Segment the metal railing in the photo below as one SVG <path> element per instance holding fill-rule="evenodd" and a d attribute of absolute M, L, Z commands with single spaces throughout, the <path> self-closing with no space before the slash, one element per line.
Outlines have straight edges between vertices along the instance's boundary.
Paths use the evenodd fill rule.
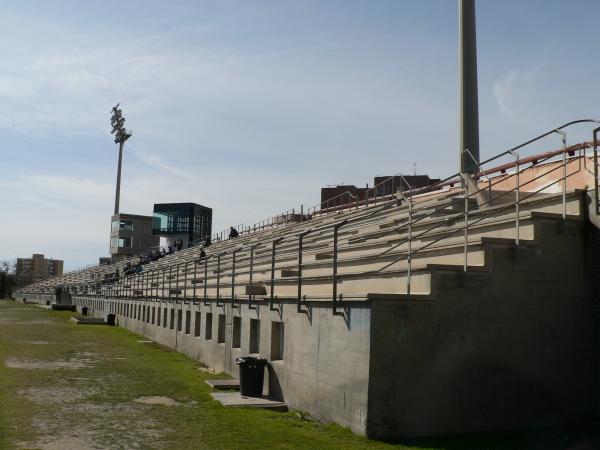
<path fill-rule="evenodd" d="M 563 219 L 567 217 L 567 180 L 571 177 L 586 167 L 587 149 L 593 149 L 594 189 L 598 200 L 598 127 L 593 130 L 593 141 L 567 147 L 566 128 L 578 124 L 588 123 L 599 124 L 597 120 L 586 119 L 569 122 L 477 164 L 479 172 L 470 176 L 476 187 L 469 191 L 466 175 L 456 173 L 426 188 L 412 188 L 404 179 L 407 189 L 392 196 L 383 196 L 368 207 L 360 210 L 360 206 L 368 206 L 368 195 L 363 203 L 352 194 L 350 203 L 322 209 L 322 205 L 301 213 L 302 219 L 296 222 L 305 222 L 322 214 L 326 217 L 329 211 L 358 210 L 330 223 L 316 221 L 302 224 L 297 233 L 286 235 L 277 227 L 287 220 L 262 222 L 258 227 L 242 228 L 239 240 L 229 241 L 228 247 L 216 246 L 211 254 L 201 259 L 168 262 L 144 272 L 124 277 L 112 283 L 103 283 L 97 280 L 70 283 L 67 289 L 76 295 L 103 296 L 110 298 L 126 298 L 215 302 L 219 304 L 227 298 L 239 302 L 235 289 L 242 275 L 247 275 L 251 286 L 254 281 L 254 271 L 257 264 L 270 264 L 270 277 L 266 278 L 271 292 L 262 294 L 246 294 L 248 307 L 252 308 L 257 296 L 267 300 L 271 309 L 283 297 L 275 295 L 277 284 L 276 272 L 278 259 L 295 259 L 297 291 L 295 298 L 299 313 L 307 301 L 303 292 L 305 256 L 322 252 L 323 245 L 314 243 L 311 250 L 306 251 L 306 239 L 325 232 L 331 234 L 331 306 L 334 314 L 342 314 L 345 297 L 338 293 L 340 282 L 349 277 L 381 276 L 401 262 L 406 261 L 407 294 L 411 296 L 414 258 L 438 243 L 462 233 L 463 270 L 467 272 L 469 265 L 469 234 L 472 229 L 486 219 L 505 211 L 514 210 L 515 245 L 520 245 L 520 226 L 521 206 L 531 198 L 556 185 L 560 185 Z M 392 240 L 386 249 L 368 258 L 377 258 L 393 256 L 393 260 L 374 270 L 351 273 L 339 273 L 340 251 L 353 246 L 350 241 L 339 243 L 339 236 L 343 229 L 359 230 L 370 225 L 370 220 L 382 212 L 397 207 L 399 202 L 405 213 L 405 219 L 388 230 L 372 232 L 371 239 L 381 239 L 393 233 L 400 235 L 400 240 Z M 525 158 L 518 153 L 526 147 L 556 133 L 561 139 L 561 149 Z M 462 193 L 463 206 L 461 211 L 448 210 L 453 202 L 445 200 L 431 207 L 417 207 L 424 199 L 440 197 L 446 190 L 451 197 Z M 267 228 L 275 229 L 263 242 L 252 241 L 246 236 Z M 223 273 L 228 273 L 230 295 L 221 296 Z M 241 249 L 246 252 L 245 270 L 239 271 L 237 255 Z M 535 166 L 541 168 L 540 172 L 523 181 L 523 172 Z M 209 296 L 209 269 L 213 270 L 216 280 L 210 287 L 217 295 Z M 490 168 L 485 167 L 506 157 L 512 161 Z M 577 160 L 580 164 L 569 174 L 569 164 Z M 460 224 L 447 231 L 448 221 Z M 444 214 L 444 221 L 433 220 L 437 214 Z M 281 253 L 278 249 L 284 244 L 288 245 Z M 230 262 L 224 270 L 223 259 Z M 281 215 L 293 214 L 294 208 Z M 373 208 L 374 203 L 382 203 L 379 207 Z M 197 289 L 197 284 L 203 284 L 202 289 Z M 534 184 L 549 180 L 539 186 Z M 423 244 L 425 237 L 431 239 Z"/>

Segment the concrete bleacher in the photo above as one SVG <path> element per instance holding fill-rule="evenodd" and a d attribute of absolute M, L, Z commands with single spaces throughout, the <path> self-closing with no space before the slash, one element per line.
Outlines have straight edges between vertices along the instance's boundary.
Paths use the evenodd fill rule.
<path fill-rule="evenodd" d="M 137 290 L 138 296 L 162 296 L 177 298 L 204 298 L 205 291 L 208 298 L 223 297 L 234 296 L 245 299 L 250 281 L 250 248 L 254 247 L 252 262 L 252 284 L 263 284 L 265 292 L 256 298 L 271 297 L 272 242 L 281 239 L 276 248 L 274 278 L 275 294 L 279 298 L 295 298 L 297 294 L 298 264 L 298 235 L 310 230 L 316 230 L 304 237 L 303 248 L 302 277 L 306 285 L 303 294 L 316 298 L 330 298 L 333 264 L 333 224 L 346 220 L 350 221 L 346 227 L 341 228 L 338 237 L 338 254 L 339 294 L 365 298 L 372 293 L 402 294 L 407 292 L 408 246 L 408 215 L 406 201 L 392 200 L 380 205 L 337 214 L 333 217 L 324 216 L 302 223 L 283 226 L 267 231 L 213 244 L 206 249 L 207 259 L 199 262 L 200 247 L 183 250 L 145 265 L 142 273 L 122 277 L 111 289 Z M 411 268 L 415 271 L 426 268 L 429 263 L 464 265 L 464 242 L 462 214 L 449 209 L 447 195 L 440 199 L 413 206 L 413 217 L 418 218 L 421 210 L 429 217 L 414 224 L 411 231 Z M 514 209 L 501 205 L 473 211 L 469 219 L 476 223 L 469 228 L 467 244 L 467 263 L 471 266 L 484 265 L 483 237 L 516 238 Z M 533 240 L 533 212 L 562 213 L 562 194 L 539 194 L 520 203 L 519 235 L 521 240 Z M 53 282 L 85 286 L 101 278 L 107 269 L 75 274 Z M 374 291 L 365 284 L 363 289 L 357 289 L 357 279 L 372 277 L 375 271 L 379 278 L 393 278 L 397 284 L 390 282 Z M 567 198 L 568 215 L 581 216 L 581 198 L 573 191 Z M 418 282 L 418 274 L 412 293 L 429 293 L 428 283 Z M 351 277 L 352 281 L 345 282 L 345 277 Z M 205 264 L 208 276 L 204 278 Z M 232 274 L 235 278 L 232 290 Z M 233 262 L 235 250 L 235 273 Z"/>

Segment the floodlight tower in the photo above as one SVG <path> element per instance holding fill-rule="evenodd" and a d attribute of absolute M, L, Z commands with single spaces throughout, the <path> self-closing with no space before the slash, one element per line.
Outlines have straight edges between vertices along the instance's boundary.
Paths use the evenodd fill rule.
<path fill-rule="evenodd" d="M 115 207 L 114 212 L 115 216 L 119 213 L 120 189 L 122 157 L 124 142 L 133 135 L 131 131 L 127 131 L 124 127 L 125 119 L 122 115 L 122 110 L 118 108 L 120 104 L 119 102 L 112 110 L 111 125 L 113 127 L 111 134 L 115 134 L 115 138 L 114 142 L 119 144 L 119 154 L 116 187 Z"/>
<path fill-rule="evenodd" d="M 478 89 L 477 72 L 475 0 L 458 0 L 459 18 L 459 76 L 460 126 L 459 149 L 460 172 L 464 179 L 470 179 L 470 176 L 478 171 L 479 161 Z"/>

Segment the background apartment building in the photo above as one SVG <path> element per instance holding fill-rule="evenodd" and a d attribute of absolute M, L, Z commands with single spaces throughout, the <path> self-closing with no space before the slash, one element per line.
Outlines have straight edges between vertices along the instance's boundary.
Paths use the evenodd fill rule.
<path fill-rule="evenodd" d="M 37 282 L 46 278 L 58 275 L 62 275 L 64 262 L 61 260 L 51 259 L 53 258 L 46 259 L 43 254 L 33 254 L 31 258 L 18 258 L 16 266 L 16 279 L 17 285 L 22 286 L 28 284 Z"/>

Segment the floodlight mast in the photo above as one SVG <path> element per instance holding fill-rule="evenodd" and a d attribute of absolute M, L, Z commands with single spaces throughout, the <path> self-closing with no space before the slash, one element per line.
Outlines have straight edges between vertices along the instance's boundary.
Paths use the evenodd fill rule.
<path fill-rule="evenodd" d="M 479 136 L 478 103 L 477 61 L 476 40 L 475 0 L 458 0 L 459 12 L 459 57 L 460 125 L 459 148 L 460 174 L 463 174 L 463 178 L 472 182 L 471 175 L 477 172 L 479 161 Z"/>
<path fill-rule="evenodd" d="M 119 214 L 120 192 L 122 157 L 124 142 L 132 135 L 131 131 L 127 131 L 124 127 L 125 119 L 122 115 L 122 110 L 118 108 L 120 104 L 119 102 L 112 110 L 111 125 L 113 128 L 110 134 L 114 134 L 115 138 L 114 142 L 119 144 L 119 152 L 117 176 L 114 215 Z"/>

